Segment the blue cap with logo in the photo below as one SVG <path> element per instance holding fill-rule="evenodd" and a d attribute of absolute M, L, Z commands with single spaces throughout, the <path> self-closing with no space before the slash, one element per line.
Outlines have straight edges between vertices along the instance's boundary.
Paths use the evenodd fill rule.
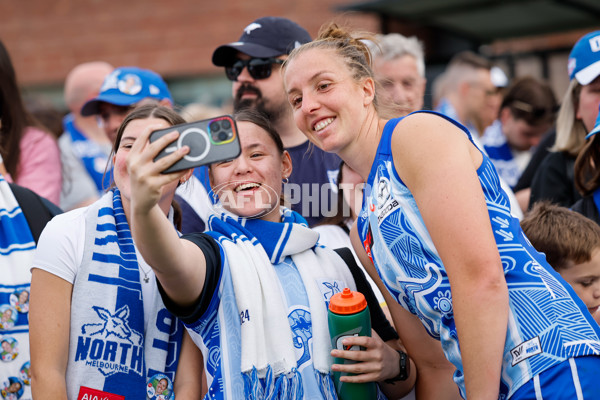
<path fill-rule="evenodd" d="M 135 67 L 119 67 L 106 77 L 97 97 L 85 103 L 81 111 L 82 116 L 89 116 L 99 114 L 99 104 L 103 102 L 119 106 L 129 106 L 137 103 L 144 99 L 149 98 L 160 100 L 167 99 L 172 102 L 172 98 L 165 82 L 159 75 L 152 71 Z"/>
<path fill-rule="evenodd" d="M 574 46 L 569 56 L 568 65 L 569 78 L 571 81 L 574 77 L 580 85 L 587 85 L 600 75 L 600 31 L 594 31 L 580 38 Z"/>
<path fill-rule="evenodd" d="M 238 41 L 223 45 L 217 48 L 214 52 L 212 58 L 213 64 L 217 66 L 227 66 L 232 64 L 238 51 L 253 57 L 260 58 L 264 58 L 275 57 L 288 54 L 295 48 L 312 40 L 308 32 L 303 28 L 294 22 L 288 19 L 280 17 L 263 17 L 256 20 L 244 28 L 244 30 Z"/>

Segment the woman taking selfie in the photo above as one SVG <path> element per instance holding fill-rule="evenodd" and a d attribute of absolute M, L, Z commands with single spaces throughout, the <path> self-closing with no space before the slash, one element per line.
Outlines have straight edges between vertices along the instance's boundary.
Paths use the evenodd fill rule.
<path fill-rule="evenodd" d="M 133 144 L 149 124 L 162 128 L 185 122 L 173 110 L 144 105 L 130 113 L 121 125 L 113 148 L 114 186 L 100 199 L 91 205 L 62 214 L 50 222 L 42 233 L 33 263 L 30 310 L 30 337 L 33 397 L 37 399 L 77 399 L 119 395 L 128 398 L 155 398 L 172 399 L 175 391 L 183 396 L 199 394 L 201 380 L 197 379 L 200 355 L 181 325 L 166 309 L 160 298 L 153 272 L 140 255 L 131 238 L 131 188 L 126 162 Z M 171 205 L 178 182 L 173 182 L 161 191 L 158 203 L 166 223 L 162 229 L 177 234 L 174 224 L 178 214 Z M 179 371 L 174 387 L 175 370 Z M 181 177 L 181 182 L 188 178 L 188 174 Z"/>

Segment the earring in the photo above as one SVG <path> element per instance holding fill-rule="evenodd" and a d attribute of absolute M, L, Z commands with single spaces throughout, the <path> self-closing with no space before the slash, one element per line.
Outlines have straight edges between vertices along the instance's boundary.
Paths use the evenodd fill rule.
<path fill-rule="evenodd" d="M 285 184 L 289 183 L 289 179 L 287 176 L 283 178 L 283 183 Z"/>
<path fill-rule="evenodd" d="M 179 180 L 179 184 L 181 185 L 184 184 L 187 180 L 188 179 L 182 178 Z"/>

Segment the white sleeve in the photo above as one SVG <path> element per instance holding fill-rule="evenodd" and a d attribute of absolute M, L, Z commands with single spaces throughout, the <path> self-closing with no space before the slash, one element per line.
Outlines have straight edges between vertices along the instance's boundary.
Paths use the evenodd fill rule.
<path fill-rule="evenodd" d="M 83 258 L 83 252 L 85 237 L 85 210 L 88 208 L 80 208 L 69 212 L 58 215 L 49 222 L 41 233 L 35 253 L 33 263 L 31 269 L 38 268 L 44 270 L 61 278 L 70 283 L 74 283 L 75 277 Z"/>

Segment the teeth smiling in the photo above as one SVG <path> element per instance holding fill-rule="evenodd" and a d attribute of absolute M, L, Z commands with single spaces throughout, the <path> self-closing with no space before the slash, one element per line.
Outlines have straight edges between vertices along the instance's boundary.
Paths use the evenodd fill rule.
<path fill-rule="evenodd" d="M 330 117 L 317 123 L 314 127 L 314 130 L 318 132 L 319 131 L 323 129 L 333 122 L 334 118 Z"/>
<path fill-rule="evenodd" d="M 243 190 L 259 187 L 260 185 L 256 183 L 245 183 L 235 187 L 234 191 L 237 193 Z"/>

